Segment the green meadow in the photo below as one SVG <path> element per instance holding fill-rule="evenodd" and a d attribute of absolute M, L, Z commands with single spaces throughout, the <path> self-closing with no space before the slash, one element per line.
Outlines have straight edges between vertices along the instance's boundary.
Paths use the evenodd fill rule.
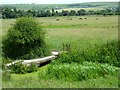
<path fill-rule="evenodd" d="M 55 61 L 56 65 L 54 65 L 54 61 L 48 65 L 38 68 L 37 72 L 22 74 L 10 74 L 10 79 L 6 81 L 3 81 L 3 86 L 1 87 L 8 88 L 6 87 L 13 88 L 11 87 L 20 88 L 70 88 L 118 88 L 118 74 L 117 76 L 118 67 L 110 65 L 94 63 L 86 63 L 88 62 L 82 63 L 74 63 L 76 62 L 71 63 L 59 64 L 62 61 L 56 62 Z M 61 51 L 63 50 L 63 44 L 70 44 L 72 50 L 82 51 L 88 48 L 98 48 L 95 46 L 101 46 L 108 43 L 109 42 L 118 40 L 118 16 L 72 16 L 68 17 L 47 17 L 37 18 L 38 22 L 43 26 L 44 30 L 46 30 L 46 37 L 45 39 L 47 44 L 50 49 L 50 50 Z M 16 20 L 14 19 L 0 19 L 0 22 L 2 22 L 2 26 L 0 26 L 1 33 L 0 37 L 4 36 L 7 32 L 10 27 L 14 24 Z M 80 76 L 83 78 L 79 78 L 72 77 L 76 80 L 71 80 L 72 76 L 72 73 L 76 75 L 76 77 Z M 85 69 L 87 68 L 95 68 L 96 72 L 91 71 L 94 69 Z M 77 68 L 79 69 L 73 69 L 77 67 L 74 67 L 75 65 L 79 67 Z M 82 76 L 85 76 L 81 73 L 85 73 L 86 78 Z M 70 18 L 72 18 L 72 20 L 66 20 Z M 88 72 L 83 72 L 85 71 L 83 70 L 88 70 Z M 69 76 L 65 79 L 63 78 L 67 76 L 67 75 Z M 102 68 L 106 69 L 105 70 L 105 71 L 101 69 Z M 103 74 L 102 76 L 100 73 L 101 71 Z M 54 76 L 56 78 L 54 78 L 50 76 Z M 78 70 L 80 73 L 79 72 L 73 70 Z M 69 74 L 67 71 L 70 71 Z M 80 19 L 78 18 L 82 18 L 82 20 Z M 59 19 L 58 21 L 56 20 Z M 65 70 L 66 72 L 64 73 Z M 90 76 L 88 75 L 91 74 Z"/>
<path fill-rule="evenodd" d="M 43 27 L 46 31 L 46 41 L 50 47 L 50 49 L 59 50 L 63 49 L 62 48 L 62 44 L 65 43 L 71 44 L 74 47 L 82 49 L 82 48 L 86 48 L 88 44 L 92 45 L 97 44 L 102 44 L 108 42 L 106 41 L 117 40 L 118 38 L 118 16 L 105 16 L 107 17 L 99 16 L 82 16 L 83 20 L 79 20 L 80 17 L 74 16 L 72 17 L 53 17 L 37 18 L 37 20 L 41 23 Z M 15 19 L 4 19 L 6 20 L 1 20 L 2 22 L 2 27 L 0 27 L 2 31 L 2 35 L 4 35 L 7 31 L 10 26 L 15 23 Z M 72 20 L 66 20 L 70 18 L 72 18 Z M 59 21 L 56 21 L 56 19 L 59 19 Z M 98 18 L 98 20 L 95 19 Z M 86 18 L 88 19 L 83 19 Z"/>

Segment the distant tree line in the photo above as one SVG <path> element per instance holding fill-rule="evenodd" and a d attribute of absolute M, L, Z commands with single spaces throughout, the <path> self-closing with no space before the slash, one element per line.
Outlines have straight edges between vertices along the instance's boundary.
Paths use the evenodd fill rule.
<path fill-rule="evenodd" d="M 59 16 L 75 16 L 90 15 L 105 15 L 103 16 L 108 15 L 120 15 L 119 9 L 117 8 L 108 8 L 104 10 L 96 10 L 98 11 L 91 10 L 85 11 L 87 10 L 81 9 L 77 11 L 73 10 L 67 11 L 69 10 L 62 10 L 62 12 L 55 11 L 54 9 L 50 10 L 27 10 L 29 11 L 21 10 L 17 10 L 16 8 L 12 8 L 12 9 L 7 7 L 5 8 L 3 8 L 2 11 L 2 18 L 4 19 L 15 18 L 28 16 L 29 18 L 29 16 L 36 17 L 44 17 Z"/>

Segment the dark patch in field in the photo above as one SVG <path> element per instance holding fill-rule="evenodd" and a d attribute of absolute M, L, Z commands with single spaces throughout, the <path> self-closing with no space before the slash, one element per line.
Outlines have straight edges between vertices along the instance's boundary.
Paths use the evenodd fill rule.
<path fill-rule="evenodd" d="M 59 21 L 61 19 L 56 19 L 56 21 Z"/>
<path fill-rule="evenodd" d="M 72 20 L 72 18 L 68 18 L 67 20 Z"/>
<path fill-rule="evenodd" d="M 98 18 L 95 19 L 98 20 Z"/>
<path fill-rule="evenodd" d="M 81 20 L 84 18 L 79 18 Z"/>

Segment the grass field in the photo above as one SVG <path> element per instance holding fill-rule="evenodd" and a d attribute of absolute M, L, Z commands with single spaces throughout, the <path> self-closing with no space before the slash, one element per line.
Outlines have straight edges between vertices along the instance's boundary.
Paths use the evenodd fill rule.
<path fill-rule="evenodd" d="M 116 16 L 111 16 L 105 17 L 99 16 L 86 16 L 81 18 L 84 20 L 79 20 L 79 17 L 51 17 L 39 18 L 38 21 L 42 24 L 44 28 L 47 32 L 46 41 L 49 45 L 50 47 L 50 49 L 59 50 L 63 49 L 62 48 L 62 44 L 65 43 L 71 44 L 74 47 L 82 49 L 83 48 L 87 47 L 88 44 L 92 45 L 97 44 L 101 44 L 106 43 L 106 41 L 116 40 L 118 37 L 118 17 Z M 2 34 L 4 35 L 7 31 L 11 24 L 12 24 L 16 21 L 13 19 L 9 19 L 7 20 L 2 20 L 3 24 L 2 25 Z M 67 18 L 72 18 L 72 20 L 67 20 Z M 61 19 L 58 21 L 56 21 L 57 18 Z M 85 19 L 83 18 L 87 17 L 87 19 Z M 98 20 L 95 19 L 98 18 Z"/>
<path fill-rule="evenodd" d="M 62 50 L 62 43 L 71 44 L 72 48 L 74 49 L 81 50 L 88 47 L 90 44 L 92 48 L 93 47 L 96 45 L 101 45 L 107 43 L 107 41 L 117 40 L 118 38 L 118 16 L 105 16 L 107 17 L 99 16 L 82 16 L 83 20 L 80 20 L 78 16 L 69 17 L 53 17 L 37 18 L 38 22 L 42 23 L 42 24 L 44 28 L 47 32 L 46 39 L 46 41 L 49 46 L 51 50 Z M 20 87 L 27 88 L 25 87 L 33 88 L 31 87 L 36 88 L 50 87 L 55 88 L 55 87 L 74 88 L 78 88 L 76 87 L 86 88 L 84 87 L 93 88 L 97 87 L 104 88 L 108 87 L 110 88 L 114 88 L 118 87 L 118 77 L 113 75 L 108 75 L 105 77 L 99 77 L 95 79 L 91 79 L 80 81 L 71 81 L 73 82 L 67 81 L 62 81 L 51 79 L 46 80 L 45 78 L 38 79 L 38 73 L 41 72 L 43 71 L 41 70 L 46 70 L 49 65 L 41 68 L 39 68 L 38 72 L 35 72 L 22 75 L 16 74 L 12 74 L 10 80 L 5 82 L 4 80 L 3 85 L 3 87 Z M 11 24 L 14 24 L 15 20 L 16 19 L 6 19 L 2 20 L 2 18 L 0 21 L 2 21 L 2 27 L 0 27 L 1 33 L 2 34 L 1 37 L 7 32 Z M 72 20 L 67 20 L 67 18 L 72 18 Z M 59 21 L 56 21 L 56 19 L 59 19 Z M 98 20 L 95 19 L 98 18 Z M 86 19 L 83 18 L 88 18 Z"/>
<path fill-rule="evenodd" d="M 118 87 L 117 83 L 118 85 L 118 78 L 115 76 L 109 75 L 106 77 L 100 77 L 96 79 L 91 79 L 80 81 L 62 81 L 54 79 L 46 79 L 48 80 L 44 79 L 38 79 L 38 73 L 42 72 L 43 70 L 45 71 L 49 65 L 45 66 L 41 68 L 39 68 L 38 72 L 35 72 L 22 75 L 17 74 L 13 74 L 11 75 L 11 79 L 5 82 L 4 80 L 3 85 L 4 88 L 8 87 L 11 88 L 13 87 L 18 88 L 22 88 L 20 87 L 25 88 L 87 88 L 85 87 L 90 88 L 109 88 L 107 87 L 112 88 L 116 88 Z"/>

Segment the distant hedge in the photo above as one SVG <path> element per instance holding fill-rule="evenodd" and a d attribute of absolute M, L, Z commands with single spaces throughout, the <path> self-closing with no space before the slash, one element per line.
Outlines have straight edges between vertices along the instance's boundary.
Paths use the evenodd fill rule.
<path fill-rule="evenodd" d="M 69 10 L 71 11 L 67 10 L 62 10 L 62 12 L 57 11 L 53 9 L 52 10 L 48 9 L 50 10 L 43 10 L 45 9 L 41 10 L 26 10 L 28 11 L 24 10 L 20 10 L 15 8 L 6 7 L 3 7 L 2 17 L 3 19 L 16 18 L 29 16 L 28 17 L 30 16 L 35 17 L 45 17 L 60 16 L 76 16 L 91 15 L 104 15 L 102 16 L 111 15 L 120 15 L 119 9 L 118 7 L 114 8 L 108 8 L 101 10 L 95 10 L 97 11 L 93 10 L 89 10 L 81 9 L 77 11 L 75 10 Z"/>
<path fill-rule="evenodd" d="M 42 28 L 42 26 L 36 21 L 37 20 L 31 17 L 25 17 L 17 19 L 15 24 L 11 27 L 7 33 L 3 38 L 3 47 L 2 45 L 3 54 L 6 58 L 17 59 L 30 59 L 42 57 L 48 55 L 49 55 L 49 50 L 44 40 L 45 36 L 45 32 Z"/>

